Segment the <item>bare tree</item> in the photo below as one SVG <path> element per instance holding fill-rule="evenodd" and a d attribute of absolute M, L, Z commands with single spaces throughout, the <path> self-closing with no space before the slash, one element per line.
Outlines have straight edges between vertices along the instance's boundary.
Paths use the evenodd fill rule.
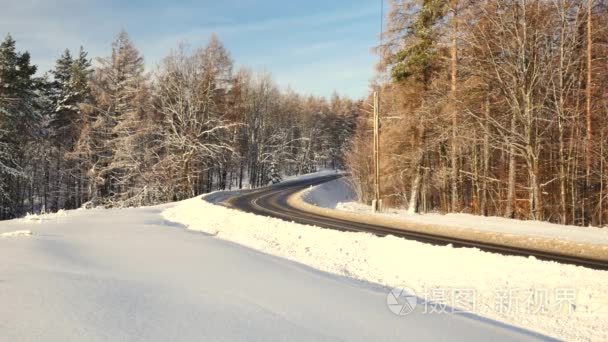
<path fill-rule="evenodd" d="M 164 60 L 158 78 L 156 108 L 163 120 L 162 145 L 165 151 L 160 163 L 166 167 L 161 168 L 166 175 L 174 178 L 175 185 L 172 192 L 180 198 L 197 195 L 198 191 L 197 184 L 204 171 L 208 170 L 222 156 L 223 152 L 232 148 L 223 133 L 230 129 L 231 125 L 224 117 L 221 106 L 229 84 L 232 62 L 227 53 L 216 38 L 212 37 L 208 46 L 189 55 L 183 46 Z"/>

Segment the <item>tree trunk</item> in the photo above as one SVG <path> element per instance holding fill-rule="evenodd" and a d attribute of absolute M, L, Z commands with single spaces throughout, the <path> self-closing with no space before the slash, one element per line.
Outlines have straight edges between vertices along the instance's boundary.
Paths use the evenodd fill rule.
<path fill-rule="evenodd" d="M 515 148 L 514 144 L 510 143 L 509 146 L 509 159 L 508 182 L 508 186 L 506 204 L 505 217 L 510 218 L 514 218 L 514 209 L 513 207 L 515 199 L 515 192 L 516 170 L 516 163 Z M 511 132 L 515 132 L 516 119 L 514 113 L 511 119 Z"/>
<path fill-rule="evenodd" d="M 482 154 L 483 162 L 483 178 L 481 187 L 482 187 L 481 193 L 480 206 L 481 215 L 487 216 L 487 198 L 488 186 L 489 166 L 490 153 L 489 152 L 489 133 L 488 131 L 489 127 L 490 105 L 490 97 L 486 95 L 485 112 L 485 118 L 484 125 L 485 123 L 483 146 L 483 156 Z"/>
<path fill-rule="evenodd" d="M 593 0 L 588 0 L 587 9 L 587 72 L 586 95 L 586 119 L 587 133 L 586 156 L 586 167 L 587 187 L 588 187 L 591 165 L 592 130 L 592 104 L 591 100 L 592 94 L 592 50 L 593 46 L 592 37 L 592 4 Z"/>
<path fill-rule="evenodd" d="M 408 212 L 410 214 L 414 214 L 417 212 L 418 202 L 418 197 L 420 189 L 421 176 L 420 167 L 418 166 L 415 171 L 415 176 L 413 181 L 412 186 L 410 197 Z"/>

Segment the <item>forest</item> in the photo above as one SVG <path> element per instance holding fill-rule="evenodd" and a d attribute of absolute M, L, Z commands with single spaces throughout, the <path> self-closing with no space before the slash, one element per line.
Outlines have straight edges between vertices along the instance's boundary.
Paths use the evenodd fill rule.
<path fill-rule="evenodd" d="M 44 212 L 83 207 L 120 207 L 145 205 L 184 199 L 214 190 L 260 186 L 280 181 L 282 175 L 299 174 L 326 167 L 347 170 L 361 201 L 369 204 L 374 197 L 374 172 L 371 109 L 374 91 L 380 95 L 380 194 L 385 206 L 406 207 L 411 213 L 464 213 L 580 225 L 604 226 L 608 218 L 608 50 L 608 0 L 391 0 L 380 43 L 374 50 L 380 58 L 367 99 L 353 100 L 333 94 L 329 99 L 304 95 L 279 87 L 268 73 L 235 67 L 229 52 L 215 35 L 206 46 L 193 49 L 183 44 L 177 45 L 152 72 L 145 70 L 143 57 L 125 32 L 118 33 L 106 57 L 90 59 L 84 49 L 59 55 L 54 69 L 40 75 L 27 52 L 20 52 L 9 34 L 0 45 L 0 219 L 10 219 L 31 212 Z"/>
<path fill-rule="evenodd" d="M 413 0 L 407 1 L 393 0 L 378 52 L 381 58 L 373 90 L 379 92 L 381 100 L 380 166 L 381 196 L 386 206 L 405 206 L 412 212 L 468 213 L 580 225 L 605 225 L 608 216 L 608 3 L 604 0 Z M 370 121 L 361 119 L 346 158 L 358 192 L 364 202 L 370 202 L 374 195 L 370 137 Z"/>
<path fill-rule="evenodd" d="M 107 57 L 91 59 L 83 48 L 76 52 L 67 50 L 59 56 L 53 69 L 40 75 L 28 52 L 20 52 L 9 33 L 0 45 L 0 220 L 20 217 L 27 213 L 53 212 L 61 209 L 140 206 L 184 199 L 218 189 L 254 187 L 280 181 L 282 175 L 306 173 L 322 167 L 344 168 L 343 152 L 354 131 L 360 107 L 359 103 L 335 94 L 329 99 L 301 95 L 289 89 L 280 89 L 268 73 L 235 68 L 229 52 L 214 34 L 206 46 L 194 49 L 179 43 L 152 72 L 145 71 L 144 58 L 124 30 L 116 36 Z"/>

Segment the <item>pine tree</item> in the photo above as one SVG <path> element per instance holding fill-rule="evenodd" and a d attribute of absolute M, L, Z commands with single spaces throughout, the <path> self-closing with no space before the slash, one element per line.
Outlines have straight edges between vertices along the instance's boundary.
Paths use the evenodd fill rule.
<path fill-rule="evenodd" d="M 91 66 L 91 62 L 83 47 L 80 47 L 78 56 L 72 60 L 69 71 L 69 81 L 66 85 L 66 96 L 67 100 L 63 103 L 62 111 L 66 120 L 64 142 L 63 141 L 65 151 L 62 155 L 65 159 L 66 186 L 68 195 L 66 199 L 66 207 L 71 208 L 79 207 L 83 203 L 85 194 L 84 191 L 85 182 L 84 175 L 85 174 L 84 161 L 78 153 L 73 153 L 78 151 L 77 145 L 88 123 L 86 112 L 86 107 L 90 105 L 91 101 L 91 90 L 89 84 L 92 72 Z"/>
<path fill-rule="evenodd" d="M 427 85 L 431 80 L 434 68 L 438 60 L 438 35 L 435 26 L 440 19 L 446 14 L 447 6 L 447 0 L 424 0 L 414 2 L 409 10 L 406 36 L 400 38 L 407 42 L 406 46 L 395 54 L 391 74 L 394 80 L 398 81 L 402 81 L 408 78 L 413 77 Z"/>
<path fill-rule="evenodd" d="M 24 164 L 24 151 L 28 136 L 31 136 L 37 117 L 36 108 L 36 82 L 33 77 L 36 71 L 36 66 L 31 65 L 29 52 L 20 53 L 16 51 L 15 42 L 9 34 L 0 45 L 0 199 L 3 211 L 0 216 L 5 217 L 11 217 L 17 215 L 23 208 L 18 206 L 20 198 L 19 190 L 25 177 L 23 170 Z"/>
<path fill-rule="evenodd" d="M 43 96 L 49 103 L 43 106 L 48 114 L 44 129 L 48 139 L 42 143 L 49 143 L 48 151 L 43 152 L 49 156 L 44 160 L 45 170 L 49 180 L 45 186 L 44 197 L 45 208 L 52 210 L 57 210 L 61 208 L 75 208 L 81 205 L 83 200 L 83 166 L 82 161 L 75 152 L 76 143 L 80 138 L 86 119 L 82 108 L 90 102 L 89 80 L 91 72 L 91 63 L 82 47 L 75 59 L 67 48 L 56 62 L 54 69 L 50 73 L 53 78 L 52 82 L 47 82 Z M 46 205 L 47 197 L 51 198 L 50 205 Z"/>
<path fill-rule="evenodd" d="M 64 154 L 66 150 L 71 150 L 74 138 L 74 134 L 72 129 L 72 124 L 75 120 L 75 113 L 73 100 L 71 96 L 70 82 L 73 59 L 70 52 L 67 48 L 56 62 L 55 67 L 51 72 L 53 78 L 53 82 L 47 82 L 46 97 L 50 102 L 48 106 L 49 116 L 49 120 L 44 122 L 49 124 L 43 129 L 48 133 L 49 151 L 44 152 L 46 156 L 44 163 L 48 181 L 45 185 L 44 198 L 44 202 L 45 210 L 49 209 L 54 211 L 66 206 L 64 202 L 66 195 L 65 183 L 67 182 L 65 167 Z M 52 200 L 49 208 L 46 204 L 49 194 Z"/>
<path fill-rule="evenodd" d="M 67 48 L 56 62 L 55 68 L 51 72 L 54 78 L 53 87 L 53 93 L 51 97 L 55 103 L 54 111 L 59 114 L 65 109 L 69 109 L 69 103 L 71 71 L 73 63 L 73 59 L 69 50 Z M 61 121 L 62 117 L 57 119 Z"/>
<path fill-rule="evenodd" d="M 269 173 L 268 177 L 269 177 L 271 183 L 274 184 L 281 183 L 282 179 L 277 163 L 274 161 L 272 161 L 269 168 Z"/>
<path fill-rule="evenodd" d="M 72 92 L 72 97 L 75 101 L 73 102 L 80 104 L 87 103 L 91 98 L 91 91 L 89 83 L 92 72 L 91 65 L 92 67 L 91 61 L 88 57 L 88 53 L 80 46 L 78 57 L 73 61 L 70 76 L 70 88 Z"/>

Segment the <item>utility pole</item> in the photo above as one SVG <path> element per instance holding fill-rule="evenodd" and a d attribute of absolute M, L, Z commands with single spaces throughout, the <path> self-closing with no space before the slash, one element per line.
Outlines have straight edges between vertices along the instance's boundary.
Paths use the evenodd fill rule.
<path fill-rule="evenodd" d="M 373 104 L 374 109 L 373 112 L 374 117 L 373 120 L 373 149 L 374 171 L 374 199 L 372 202 L 372 210 L 375 212 L 382 211 L 382 201 L 380 195 L 379 172 L 379 153 L 380 155 L 379 136 L 380 123 L 379 114 L 380 107 L 379 96 L 379 92 L 375 90 L 373 99 L 374 103 Z"/>
<path fill-rule="evenodd" d="M 373 150 L 374 172 L 374 198 L 372 202 L 372 208 L 373 212 L 378 212 L 382 211 L 382 202 L 380 193 L 379 174 L 379 158 L 380 150 L 379 137 L 380 121 L 379 117 L 380 109 L 380 102 L 379 100 L 380 96 L 379 91 L 375 91 L 373 97 L 373 116 L 374 114 L 373 123 Z M 380 0 L 380 51 L 382 51 L 383 36 L 384 26 L 383 22 L 384 16 L 384 0 Z"/>
<path fill-rule="evenodd" d="M 459 176 L 457 136 L 458 118 L 458 112 L 456 102 L 457 80 L 458 47 L 457 44 L 458 22 L 458 0 L 450 0 L 450 5 L 452 13 L 451 45 L 450 49 L 451 59 L 451 82 L 450 101 L 452 120 L 451 162 L 451 209 L 453 213 L 459 211 L 459 201 L 458 184 Z"/>

